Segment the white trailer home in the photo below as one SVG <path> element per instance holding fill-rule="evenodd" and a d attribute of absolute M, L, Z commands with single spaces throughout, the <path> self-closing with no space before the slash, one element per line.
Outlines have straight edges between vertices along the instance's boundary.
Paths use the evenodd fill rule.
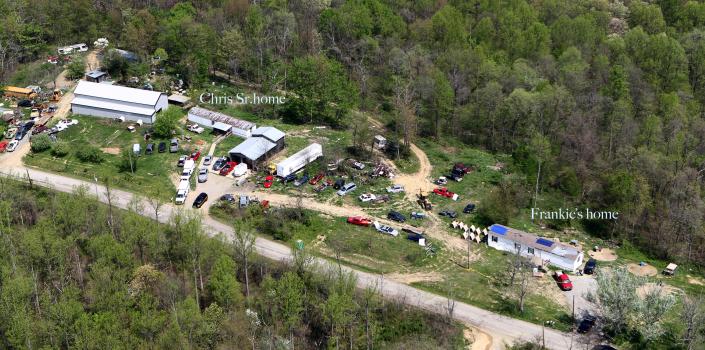
<path fill-rule="evenodd" d="M 252 132 L 256 129 L 256 125 L 253 123 L 231 117 L 222 113 L 212 111 L 199 107 L 193 107 L 188 112 L 187 119 L 204 127 L 218 130 L 224 133 L 230 132 L 234 135 L 245 138 L 248 138 L 252 136 Z"/>
<path fill-rule="evenodd" d="M 301 169 L 323 155 L 322 146 L 317 143 L 312 143 L 312 144 L 284 160 L 276 165 L 276 174 L 280 177 L 285 177 Z"/>
<path fill-rule="evenodd" d="M 488 245 L 498 250 L 506 251 L 514 254 L 518 253 L 522 256 L 525 257 L 538 265 L 548 264 L 556 266 L 564 270 L 575 272 L 579 269 L 583 262 L 584 255 L 580 246 L 574 246 L 557 241 L 545 238 L 497 224 L 495 224 L 489 227 L 488 234 Z"/>

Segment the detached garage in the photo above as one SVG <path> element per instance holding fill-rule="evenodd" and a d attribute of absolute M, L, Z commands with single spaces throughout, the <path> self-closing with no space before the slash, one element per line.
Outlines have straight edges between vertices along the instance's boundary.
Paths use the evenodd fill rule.
<path fill-rule="evenodd" d="M 166 93 L 106 84 L 80 81 L 74 92 L 75 96 L 71 103 L 72 113 L 77 114 L 134 121 L 140 121 L 149 124 L 154 122 L 157 113 L 168 108 L 168 102 Z"/>

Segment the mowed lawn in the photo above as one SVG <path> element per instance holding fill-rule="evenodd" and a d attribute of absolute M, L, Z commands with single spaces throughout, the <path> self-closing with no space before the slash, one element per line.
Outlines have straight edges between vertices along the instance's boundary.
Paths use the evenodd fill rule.
<path fill-rule="evenodd" d="M 30 154 L 25 157 L 25 163 L 49 171 L 93 181 L 97 178 L 101 182 L 108 180 L 112 186 L 144 195 L 155 196 L 167 200 L 173 197 L 175 189 L 169 178 L 178 172 L 176 164 L 180 155 L 188 153 L 194 149 L 206 150 L 213 137 L 209 135 L 198 135 L 186 132 L 192 137 L 191 143 L 183 140 L 181 136 L 177 136 L 180 140 L 180 151 L 176 153 L 164 153 L 157 153 L 157 145 L 161 142 L 169 143 L 168 139 L 151 139 L 145 142 L 143 133 L 148 130 L 149 126 L 138 127 L 135 132 L 128 132 L 127 127 L 131 123 L 121 123 L 106 119 L 83 116 L 74 116 L 70 118 L 79 120 L 79 124 L 57 134 L 57 140 L 68 142 L 71 147 L 69 154 L 61 158 L 55 157 L 48 151 L 37 154 Z M 131 150 L 134 143 L 140 143 L 142 152 L 135 171 L 120 171 L 122 156 L 120 152 L 125 149 Z M 98 147 L 102 150 L 103 162 L 96 164 L 79 160 L 76 155 L 77 150 L 88 146 Z M 155 143 L 155 152 L 149 156 L 144 153 L 147 143 Z"/>

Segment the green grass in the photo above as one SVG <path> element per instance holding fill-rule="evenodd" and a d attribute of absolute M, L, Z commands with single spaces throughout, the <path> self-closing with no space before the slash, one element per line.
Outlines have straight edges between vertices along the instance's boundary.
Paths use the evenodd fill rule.
<path fill-rule="evenodd" d="M 24 160 L 28 165 L 63 174 L 92 181 L 97 177 L 101 182 L 108 178 L 113 186 L 144 195 L 154 195 L 166 200 L 172 198 L 175 188 L 168 178 L 179 171 L 175 164 L 179 156 L 197 148 L 204 149 L 213 137 L 209 135 L 192 135 L 192 142 L 181 141 L 182 152 L 173 153 L 160 153 L 156 151 L 151 155 L 144 154 L 147 142 L 142 138 L 142 133 L 148 126 L 140 127 L 134 134 L 126 130 L 127 123 L 120 123 L 105 119 L 81 116 L 72 116 L 80 123 L 58 134 L 57 139 L 68 142 L 73 150 L 66 156 L 62 158 L 53 157 L 48 151 L 38 154 L 28 154 Z M 102 154 L 104 161 L 99 164 L 83 162 L 76 157 L 76 150 L 82 147 L 92 146 L 104 149 L 111 148 L 132 149 L 132 143 L 140 143 L 142 147 L 142 154 L 139 158 L 137 169 L 134 174 L 127 172 L 120 172 L 119 167 L 121 156 L 107 153 Z M 162 141 L 169 143 L 167 139 L 153 139 L 148 142 L 157 144 Z"/>
<path fill-rule="evenodd" d="M 219 142 L 216 146 L 214 152 L 214 157 L 226 156 L 230 150 L 245 140 L 241 138 L 233 135 L 230 135 Z"/>

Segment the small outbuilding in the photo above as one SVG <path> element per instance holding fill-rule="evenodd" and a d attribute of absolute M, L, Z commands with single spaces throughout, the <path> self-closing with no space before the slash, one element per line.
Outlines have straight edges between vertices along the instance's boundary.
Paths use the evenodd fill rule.
<path fill-rule="evenodd" d="M 186 106 L 190 101 L 190 98 L 187 96 L 179 94 L 173 94 L 168 97 L 168 103 L 182 107 Z"/>
<path fill-rule="evenodd" d="M 386 148 L 387 143 L 387 139 L 385 138 L 381 135 L 376 135 L 374 138 L 374 147 L 378 149 L 382 149 Z"/>
<path fill-rule="evenodd" d="M 673 263 L 669 263 L 663 271 L 663 274 L 671 276 L 675 274 L 676 269 L 679 266 Z"/>
<path fill-rule="evenodd" d="M 92 70 L 94 71 L 87 72 L 85 76 L 85 79 L 90 82 L 99 83 L 100 83 L 108 79 L 108 74 L 109 73 L 98 70 Z"/>

